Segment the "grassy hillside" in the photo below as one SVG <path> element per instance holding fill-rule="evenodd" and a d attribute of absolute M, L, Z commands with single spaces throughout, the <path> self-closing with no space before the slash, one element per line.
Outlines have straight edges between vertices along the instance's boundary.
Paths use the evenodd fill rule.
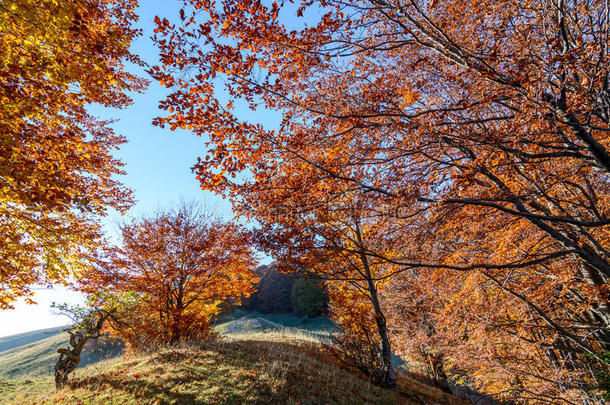
<path fill-rule="evenodd" d="M 400 389 L 396 392 L 379 389 L 354 373 L 341 367 L 327 355 L 317 340 L 306 334 L 294 334 L 284 330 L 280 332 L 261 332 L 231 336 L 216 342 L 164 349 L 154 353 L 128 357 L 94 365 L 78 371 L 69 388 L 54 393 L 50 377 L 26 380 L 0 381 L 0 396 L 8 404 L 22 404 L 26 403 L 49 404 L 60 402 L 90 404 L 303 404 L 464 404 L 461 400 L 435 389 L 405 378 L 400 378 Z"/>
<path fill-rule="evenodd" d="M 22 333 L 4 337 L 0 337 L 0 352 L 14 348 L 26 345 L 62 333 L 63 329 L 65 329 L 65 326 L 61 327 L 57 327 L 33 331 Z"/>
<path fill-rule="evenodd" d="M 21 346 L 0 352 L 0 376 L 8 378 L 25 377 L 25 376 L 32 377 L 52 374 L 54 365 L 58 358 L 57 349 L 67 345 L 69 338 L 66 333 L 62 333 Z M 117 356 L 122 352 L 122 345 L 115 340 L 106 340 L 102 341 L 91 341 L 87 343 L 83 351 L 81 365 L 83 366 L 97 362 L 106 358 Z"/>
<path fill-rule="evenodd" d="M 0 385 L 0 404 L 53 404 L 58 402 L 81 404 L 306 404 L 465 404 L 462 400 L 399 374 L 399 390 L 395 392 L 379 389 L 357 373 L 346 369 L 327 353 L 322 344 L 332 334 L 333 326 L 326 318 L 302 318 L 292 315 L 264 315 L 238 311 L 218 321 L 214 329 L 223 336 L 216 342 L 171 348 L 148 354 L 117 357 L 81 367 L 73 374 L 71 388 L 55 393 L 53 379 L 50 374 L 57 358 L 56 349 L 65 344 L 67 337 L 62 334 L 0 353 Z M 105 347 L 97 350 L 97 357 L 87 353 L 83 365 L 102 358 L 109 350 Z"/>
<path fill-rule="evenodd" d="M 26 376 L 33 377 L 52 374 L 57 357 L 57 349 L 66 345 L 68 341 L 68 336 L 61 327 L 41 330 L 0 338 L 0 348 L 5 348 L 0 353 L 0 377 L 13 378 Z M 326 318 L 322 317 L 314 318 L 302 318 L 292 314 L 270 315 L 263 315 L 255 312 L 249 313 L 237 310 L 232 314 L 225 316 L 217 322 L 216 331 L 224 335 L 238 334 L 261 331 L 279 331 L 287 327 L 295 328 L 299 331 L 308 331 L 313 335 L 323 338 L 333 327 L 331 322 Z M 109 358 L 115 357 L 122 352 L 122 346 L 116 342 L 100 341 L 90 341 L 86 346 L 82 356 L 81 367 Z"/>
<path fill-rule="evenodd" d="M 21 405 L 37 403 L 41 397 L 49 396 L 54 394 L 54 380 L 52 375 L 47 373 L 45 376 L 25 376 L 14 378 L 0 377 L 0 405 L 11 404 L 16 404 Z M 102 361 L 80 368 L 75 372 L 74 376 L 87 375 L 93 375 L 98 373 L 105 369 L 123 361 L 123 357 L 114 357 L 114 358 Z"/>

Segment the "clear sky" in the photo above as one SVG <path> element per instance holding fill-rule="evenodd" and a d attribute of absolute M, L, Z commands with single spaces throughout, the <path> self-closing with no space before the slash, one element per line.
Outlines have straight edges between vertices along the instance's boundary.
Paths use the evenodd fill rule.
<path fill-rule="evenodd" d="M 125 110 L 105 110 L 97 108 L 91 110 L 104 118 L 114 118 L 119 120 L 113 126 L 116 132 L 126 136 L 128 140 L 117 155 L 126 165 L 127 175 L 122 178 L 122 182 L 134 190 L 137 203 L 128 216 L 137 216 L 181 199 L 194 199 L 202 202 L 205 206 L 221 216 L 232 216 L 229 203 L 210 193 L 201 191 L 197 181 L 190 169 L 198 156 L 204 155 L 204 140 L 186 132 L 173 132 L 152 126 L 151 121 L 158 113 L 157 105 L 164 97 L 168 90 L 152 82 L 146 94 L 134 95 L 134 104 Z M 65 325 L 68 319 L 52 314 L 49 307 L 51 302 L 79 302 L 80 295 L 62 288 L 36 290 L 36 299 L 39 305 L 27 305 L 19 301 L 14 310 L 0 312 L 0 336 L 4 336 L 36 329 Z M 152 66 L 157 60 L 157 52 L 150 38 L 154 28 L 154 15 L 177 17 L 179 1 L 174 0 L 140 0 L 139 14 L 140 18 L 139 24 L 143 31 L 143 36 L 133 43 L 132 50 Z M 117 234 L 118 230 L 117 224 L 124 218 L 112 213 L 105 221 L 105 227 L 110 234 Z M 147 77 L 140 69 L 140 75 Z"/>

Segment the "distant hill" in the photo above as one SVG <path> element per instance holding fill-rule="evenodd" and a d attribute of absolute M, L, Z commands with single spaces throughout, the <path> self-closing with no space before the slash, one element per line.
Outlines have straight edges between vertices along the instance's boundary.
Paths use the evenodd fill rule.
<path fill-rule="evenodd" d="M 69 340 L 68 334 L 59 332 L 53 335 L 42 338 L 27 344 L 0 352 L 0 376 L 12 378 L 19 377 L 30 377 L 46 375 L 53 373 L 53 368 L 58 358 L 57 349 L 66 346 Z M 81 366 L 94 363 L 104 359 L 114 357 L 120 355 L 123 350 L 123 343 L 116 339 L 107 339 L 105 338 L 99 341 L 92 340 L 87 343 L 82 355 Z M 19 342 L 19 339 L 13 339 L 12 342 Z M 20 334 L 8 338 L 24 335 Z"/>
<path fill-rule="evenodd" d="M 4 337 L 0 337 L 0 352 L 2 352 L 14 348 L 26 345 L 61 333 L 68 326 L 61 326 L 50 328 L 37 330 L 8 336 Z"/>

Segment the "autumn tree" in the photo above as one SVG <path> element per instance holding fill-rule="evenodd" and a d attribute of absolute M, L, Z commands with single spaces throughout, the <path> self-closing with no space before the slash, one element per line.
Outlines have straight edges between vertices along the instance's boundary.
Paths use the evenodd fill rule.
<path fill-rule="evenodd" d="M 68 317 L 72 323 L 65 331 L 70 336 L 67 347 L 58 348 L 59 357 L 55 366 L 55 381 L 56 389 L 64 388 L 68 382 L 69 375 L 77 368 L 81 361 L 81 354 L 86 344 L 92 340 L 100 339 L 103 335 L 102 329 L 110 322 L 121 323 L 121 318 L 127 315 L 122 312 L 122 306 L 117 306 L 115 302 L 112 304 L 106 302 L 103 308 L 86 307 L 63 304 L 53 304 L 52 306 L 57 313 Z"/>
<path fill-rule="evenodd" d="M 107 122 L 98 119 L 88 112 L 87 105 L 94 103 L 107 107 L 122 108 L 132 103 L 127 92 L 144 90 L 146 82 L 127 71 L 126 64 L 143 66 L 143 62 L 129 51 L 130 43 L 141 34 L 134 28 L 136 0 L 86 0 L 52 1 L 14 0 L 0 4 L 0 131 L 0 232 L 3 236 L 0 246 L 0 309 L 10 308 L 13 301 L 22 296 L 31 297 L 30 285 L 62 281 L 87 267 L 85 256 L 100 235 L 95 216 L 104 215 L 108 208 L 124 211 L 132 203 L 130 191 L 119 184 L 115 175 L 121 174 L 121 163 L 111 155 L 126 139 L 114 133 Z"/>
<path fill-rule="evenodd" d="M 580 401 L 595 382 L 590 378 L 609 345 L 608 287 L 609 265 L 609 179 L 607 6 L 601 1 L 499 1 L 455 2 L 384 0 L 315 3 L 215 2 L 188 0 L 178 22 L 159 18 L 156 39 L 161 51 L 161 65 L 150 70 L 154 77 L 174 91 L 161 105 L 170 112 L 156 120 L 157 125 L 188 128 L 209 139 L 208 153 L 194 166 L 204 187 L 230 196 L 238 212 L 261 221 L 263 230 L 299 231 L 302 218 L 316 218 L 343 196 L 364 201 L 366 219 L 374 212 L 388 237 L 377 235 L 372 239 L 404 241 L 390 245 L 354 241 L 347 227 L 335 235 L 351 241 L 350 251 L 361 251 L 365 257 L 396 266 L 406 278 L 419 284 L 411 291 L 397 284 L 395 292 L 415 300 L 402 314 L 413 314 L 413 308 L 428 308 L 426 342 L 439 343 L 453 366 L 478 367 L 477 382 L 494 395 L 533 401 L 564 400 Z M 279 112 L 283 120 L 276 129 L 243 119 L 247 107 L 254 111 L 262 107 Z M 316 192 L 304 191 L 298 176 L 304 176 Z M 423 304 L 413 290 L 426 295 Z M 490 305 L 499 310 L 486 317 Z M 300 198 L 304 204 L 283 204 Z M 263 191 L 274 196 L 261 199 Z"/>
<path fill-rule="evenodd" d="M 396 268 L 382 261 L 371 260 L 358 245 L 366 246 L 371 242 L 380 242 L 371 237 L 375 228 L 362 216 L 345 217 L 340 215 L 331 220 L 321 221 L 319 217 L 308 220 L 291 218 L 299 223 L 299 227 L 277 229 L 271 233 L 259 233 L 260 243 L 268 252 L 280 260 L 282 271 L 308 277 L 315 277 L 317 280 L 306 280 L 317 284 L 323 282 L 328 292 L 331 317 L 338 328 L 342 332 L 339 338 L 345 351 L 337 353 L 352 366 L 358 367 L 376 383 L 387 388 L 394 388 L 396 384 L 395 373 L 392 363 L 392 348 L 386 312 L 387 307 L 382 300 L 380 292 Z M 367 361 L 363 361 L 359 357 L 362 352 L 367 352 Z M 294 293 L 298 298 L 298 289 Z M 324 305 L 323 299 L 319 304 Z"/>
<path fill-rule="evenodd" d="M 387 252 L 395 248 L 395 240 L 384 223 L 379 221 L 379 203 L 378 199 L 370 200 L 366 194 L 352 187 L 340 187 L 333 178 L 319 178 L 319 174 L 300 164 L 299 160 L 285 161 L 275 174 L 258 183 L 257 198 L 249 201 L 247 214 L 261 225 L 255 233 L 258 246 L 277 260 L 277 266 L 280 271 L 300 277 L 309 277 L 323 281 L 329 293 L 331 312 L 334 321 L 343 332 L 341 342 L 345 349 L 340 355 L 367 374 L 377 383 L 384 387 L 393 388 L 396 384 L 392 360 L 392 348 L 386 313 L 387 307 L 381 298 L 380 292 L 392 277 L 401 272 L 400 267 L 384 259 L 371 256 L 368 251 Z M 366 352 L 369 363 L 362 361 L 359 350 Z M 331 198 L 325 198 L 331 190 L 333 194 Z"/>
<path fill-rule="evenodd" d="M 140 348 L 152 343 L 171 344 L 184 340 L 205 338 L 210 330 L 209 318 L 220 310 L 219 304 L 228 299 L 236 301 L 251 294 L 257 280 L 253 268 L 256 263 L 248 233 L 236 224 L 214 218 L 198 209 L 193 205 L 187 204 L 175 209 L 169 209 L 152 216 L 134 220 L 122 227 L 122 245 L 107 251 L 107 257 L 100 261 L 97 270 L 82 281 L 82 290 L 92 295 L 102 289 L 119 300 L 124 296 L 134 297 L 129 305 L 129 316 L 124 319 L 125 325 L 112 325 L 113 331 L 134 348 Z"/>

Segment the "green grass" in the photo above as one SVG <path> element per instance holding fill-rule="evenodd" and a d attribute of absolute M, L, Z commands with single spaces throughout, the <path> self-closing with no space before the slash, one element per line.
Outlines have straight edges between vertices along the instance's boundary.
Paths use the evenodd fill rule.
<path fill-rule="evenodd" d="M 33 376 L 39 376 L 52 372 L 52 367 L 58 356 L 55 350 L 67 344 L 67 335 L 59 334 L 21 347 L 8 350 L 0 353 L 0 375 L 4 377 Z"/>
<path fill-rule="evenodd" d="M 54 380 L 52 374 L 46 373 L 43 375 L 39 375 L 23 377 L 11 378 L 0 377 L 0 404 L 31 404 L 36 403 L 38 398 L 48 396 L 54 394 Z M 123 361 L 122 357 L 115 357 L 111 359 L 99 361 L 93 364 L 77 369 L 74 374 L 75 379 L 81 376 L 93 375 Z"/>
<path fill-rule="evenodd" d="M 308 317 L 300 317 L 294 314 L 262 314 L 255 312 L 246 315 L 252 317 L 257 317 L 288 327 L 303 329 L 311 331 L 333 331 L 335 328 L 331 321 L 326 317 L 322 316 L 310 318 Z"/>
<path fill-rule="evenodd" d="M 215 329 L 218 333 L 225 335 L 251 333 L 249 332 L 277 331 L 287 329 L 297 333 L 305 332 L 322 340 L 328 340 L 332 334 L 335 328 L 331 321 L 326 317 L 313 317 L 315 318 L 302 317 L 292 314 L 263 314 L 256 312 L 247 313 L 243 311 L 237 310 L 233 313 L 222 317 L 216 324 Z"/>

